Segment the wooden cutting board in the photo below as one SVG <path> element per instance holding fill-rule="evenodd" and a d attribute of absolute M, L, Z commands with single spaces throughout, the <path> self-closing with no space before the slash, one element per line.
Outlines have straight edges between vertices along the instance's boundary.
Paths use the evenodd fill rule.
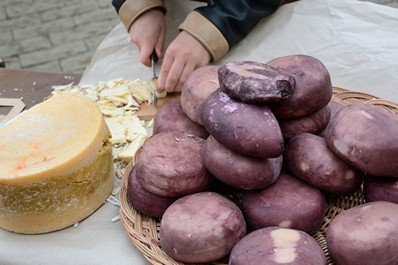
<path fill-rule="evenodd" d="M 168 93 L 166 97 L 164 98 L 157 99 L 156 106 L 152 105 L 154 104 L 149 104 L 145 103 L 141 104 L 140 108 L 136 113 L 137 116 L 142 120 L 149 120 L 153 119 L 156 115 L 157 112 L 165 103 L 176 100 L 180 100 L 181 93 L 179 92 L 175 92 L 177 93 Z"/>
<path fill-rule="evenodd" d="M 0 98 L 21 98 L 26 108 L 27 109 L 49 97 L 53 91 L 52 86 L 57 85 L 66 85 L 72 83 L 78 84 L 78 83 L 82 75 L 72 74 L 59 74 L 26 70 L 20 70 L 0 68 Z M 180 100 L 180 92 L 177 93 L 170 93 L 164 98 L 157 100 L 156 106 L 149 104 L 142 104 L 137 114 L 141 120 L 149 120 L 155 117 L 157 111 L 162 105 L 171 100 Z M 11 109 L 7 102 L 4 107 L 0 107 L 0 119 L 3 119 Z"/>

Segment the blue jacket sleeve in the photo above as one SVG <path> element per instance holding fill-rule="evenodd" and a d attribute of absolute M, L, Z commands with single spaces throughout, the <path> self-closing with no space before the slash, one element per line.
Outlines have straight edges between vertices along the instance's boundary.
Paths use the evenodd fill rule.
<path fill-rule="evenodd" d="M 237 44 L 241 40 L 252 30 L 261 19 L 270 15 L 277 10 L 283 1 L 281 0 L 209 0 L 207 6 L 204 6 L 194 9 L 201 14 L 217 27 L 224 36 L 229 44 L 230 48 Z"/>

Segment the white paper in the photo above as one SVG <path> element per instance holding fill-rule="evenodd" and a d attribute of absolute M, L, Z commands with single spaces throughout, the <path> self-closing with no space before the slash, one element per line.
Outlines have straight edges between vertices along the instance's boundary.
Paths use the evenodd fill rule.
<path fill-rule="evenodd" d="M 260 22 L 258 26 L 222 60 L 218 64 L 234 60 L 252 60 L 266 62 L 276 57 L 293 54 L 308 54 L 320 59 L 326 66 L 331 74 L 333 85 L 355 91 L 369 93 L 382 98 L 398 102 L 398 9 L 365 2 L 350 0 L 303 0 L 283 6 L 271 17 Z M 77 226 L 50 234 L 29 236 L 10 233 L 0 229 L 0 264 L 10 265 L 35 264 L 41 265 L 54 264 L 94 265 L 101 264 L 144 264 L 148 263 L 130 241 L 121 222 L 112 223 L 110 220 L 117 214 L 117 207 L 108 203 Z M 95 53 L 81 80 L 80 84 L 94 84 L 120 77 L 127 79 L 150 79 L 152 75 L 151 69 L 139 64 L 138 51 L 130 42 L 125 30 L 120 23 L 109 33 Z M 168 25 L 175 28 L 189 11 L 198 4 L 188 1 L 169 0 Z M 169 30 L 168 41 L 177 34 L 177 30 Z"/>

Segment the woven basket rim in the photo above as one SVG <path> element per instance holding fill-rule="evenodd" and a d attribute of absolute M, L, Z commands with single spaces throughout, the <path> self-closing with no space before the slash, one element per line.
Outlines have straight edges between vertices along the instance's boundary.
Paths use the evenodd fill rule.
<path fill-rule="evenodd" d="M 131 241 L 151 264 L 160 265 L 184 265 L 184 263 L 178 262 L 169 257 L 161 250 L 159 241 L 160 219 L 150 217 L 142 214 L 132 207 L 127 198 L 127 183 L 129 174 L 134 165 L 135 161 L 131 161 L 127 166 L 125 172 L 124 179 L 119 192 L 120 206 L 119 210 L 122 222 L 125 229 L 128 234 Z M 331 195 L 328 205 L 323 223 L 321 227 L 313 236 L 321 246 L 326 256 L 329 265 L 334 265 L 329 255 L 326 244 L 326 230 L 331 220 L 339 213 L 344 210 L 365 202 L 361 188 L 353 194 L 348 196 Z M 398 104 L 391 101 L 385 100 L 366 93 L 351 91 L 347 89 L 338 87 L 333 87 L 333 92 L 332 101 L 342 104 L 348 104 L 363 103 L 379 105 L 397 114 L 398 114 Z M 226 265 L 223 259 L 220 261 L 216 261 L 210 264 Z"/>

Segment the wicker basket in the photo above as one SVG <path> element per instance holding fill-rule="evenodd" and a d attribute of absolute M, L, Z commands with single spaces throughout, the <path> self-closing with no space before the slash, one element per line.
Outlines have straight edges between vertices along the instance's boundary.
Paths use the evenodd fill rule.
<path fill-rule="evenodd" d="M 167 256 L 160 248 L 159 240 L 160 220 L 143 215 L 131 206 L 127 198 L 127 178 L 133 166 L 133 161 L 126 168 L 124 182 L 120 190 L 120 214 L 122 222 L 133 244 L 141 251 L 144 256 L 151 264 L 162 265 L 183 265 L 184 263 L 178 262 Z M 324 251 L 328 261 L 328 265 L 334 265 L 329 255 L 326 243 L 326 230 L 331 220 L 339 213 L 343 210 L 348 209 L 354 206 L 364 203 L 364 199 L 361 190 L 349 196 L 343 196 L 333 195 L 327 198 L 328 206 L 322 226 L 313 236 L 321 246 Z M 344 104 L 363 103 L 379 105 L 388 109 L 394 113 L 398 114 L 398 104 L 390 101 L 380 99 L 372 95 L 364 93 L 350 91 L 342 88 L 334 87 L 332 100 Z M 228 264 L 228 260 L 226 259 L 210 263 L 216 265 Z"/>

